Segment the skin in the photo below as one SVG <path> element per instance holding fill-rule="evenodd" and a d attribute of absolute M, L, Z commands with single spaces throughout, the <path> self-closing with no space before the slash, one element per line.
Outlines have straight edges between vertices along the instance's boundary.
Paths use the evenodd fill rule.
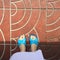
<path fill-rule="evenodd" d="M 26 46 L 23 44 L 22 43 L 19 47 L 21 52 L 25 52 L 26 50 Z M 32 44 L 31 46 L 31 50 L 32 52 L 36 51 L 37 47 L 37 45 L 36 44 Z M 24 34 L 20 36 L 19 38 L 21 41 L 24 37 L 25 39 L 25 35 Z M 32 35 L 30 38 L 32 38 L 33 41 L 36 37 Z"/>
<path fill-rule="evenodd" d="M 20 48 L 19 46 L 21 52 L 25 52 L 26 51 L 26 47 L 23 43 L 21 46 L 20 44 Z"/>
<path fill-rule="evenodd" d="M 25 52 L 26 50 L 26 46 L 23 44 L 19 46 L 21 52 Z M 25 38 L 25 37 L 24 33 L 23 35 L 21 35 L 19 39 L 21 40 L 21 39 Z"/>
<path fill-rule="evenodd" d="M 37 47 L 37 45 L 33 44 L 31 46 L 31 50 L 32 52 L 36 51 Z"/>
<path fill-rule="evenodd" d="M 31 50 L 32 52 L 36 51 L 37 47 L 37 45 L 36 44 L 32 44 L 31 46 Z M 32 38 L 33 41 L 36 37 L 34 36 L 29 37 Z"/>

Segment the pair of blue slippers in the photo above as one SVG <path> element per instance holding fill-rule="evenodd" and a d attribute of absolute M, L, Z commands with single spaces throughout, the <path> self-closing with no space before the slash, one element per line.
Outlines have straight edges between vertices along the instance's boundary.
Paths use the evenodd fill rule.
<path fill-rule="evenodd" d="M 38 45 L 38 37 L 36 35 L 32 34 L 29 36 L 30 45 L 34 44 L 37 45 Z M 26 45 L 26 38 L 24 34 L 20 36 L 17 43 L 18 43 L 18 47 L 19 46 L 23 44 Z"/>

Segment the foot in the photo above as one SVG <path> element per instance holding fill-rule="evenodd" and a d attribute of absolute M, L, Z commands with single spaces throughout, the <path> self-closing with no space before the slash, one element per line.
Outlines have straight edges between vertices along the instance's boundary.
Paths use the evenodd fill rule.
<path fill-rule="evenodd" d="M 17 42 L 21 52 L 26 50 L 26 46 L 25 48 L 26 42 L 26 38 L 24 34 L 19 37 L 18 42 Z"/>
<path fill-rule="evenodd" d="M 38 39 L 36 35 L 33 34 L 32 33 L 29 37 L 31 48 L 32 53 L 34 51 L 36 51 L 38 44 Z"/>

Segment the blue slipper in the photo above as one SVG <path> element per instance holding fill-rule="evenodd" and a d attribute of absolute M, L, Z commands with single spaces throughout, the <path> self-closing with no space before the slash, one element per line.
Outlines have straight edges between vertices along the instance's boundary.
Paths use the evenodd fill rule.
<path fill-rule="evenodd" d="M 31 45 L 33 44 L 38 45 L 38 39 L 36 35 L 32 34 L 29 36 L 30 44 Z"/>
<path fill-rule="evenodd" d="M 21 35 L 20 38 L 19 38 L 17 43 L 18 45 L 19 46 L 23 44 L 26 45 L 26 39 L 25 35 Z"/>

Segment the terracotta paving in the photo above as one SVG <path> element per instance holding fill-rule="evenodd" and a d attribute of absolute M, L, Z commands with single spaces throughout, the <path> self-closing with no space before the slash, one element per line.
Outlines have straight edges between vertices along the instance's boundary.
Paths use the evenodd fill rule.
<path fill-rule="evenodd" d="M 9 58 L 14 52 L 19 51 L 19 49 L 16 44 L 18 38 L 21 34 L 25 34 L 27 36 L 32 33 L 37 35 L 39 39 L 40 44 L 41 43 L 44 42 L 49 43 L 54 42 L 52 43 L 57 42 L 55 43 L 60 42 L 60 0 L 0 0 L 0 47 L 4 47 L 0 50 L 1 54 L 0 55 L 0 60 L 4 60 L 5 58 L 5 60 L 9 59 Z M 7 53 L 8 51 L 8 58 L 4 56 L 7 54 Z M 48 58 L 51 56 L 49 55 L 50 56 L 46 58 Z M 6 50 L 8 49 L 9 51 Z"/>

